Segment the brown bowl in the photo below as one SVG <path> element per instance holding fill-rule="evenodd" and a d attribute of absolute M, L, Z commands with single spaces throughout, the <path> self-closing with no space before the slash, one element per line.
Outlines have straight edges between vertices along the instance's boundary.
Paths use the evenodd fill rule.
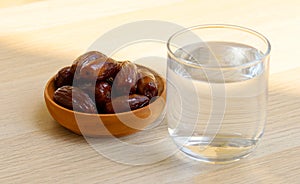
<path fill-rule="evenodd" d="M 55 89 L 54 84 L 54 76 L 47 82 L 44 92 L 44 97 L 48 110 L 51 115 L 59 124 L 77 134 L 94 137 L 105 136 L 116 136 L 116 137 L 129 135 L 137 132 L 143 130 L 147 126 L 152 123 L 160 117 L 165 107 L 166 93 L 166 81 L 160 76 L 157 77 L 164 85 L 161 93 L 159 97 L 153 102 L 146 106 L 142 108 L 127 112 L 118 113 L 114 114 L 93 114 L 78 112 L 64 108 L 53 101 L 53 97 Z"/>

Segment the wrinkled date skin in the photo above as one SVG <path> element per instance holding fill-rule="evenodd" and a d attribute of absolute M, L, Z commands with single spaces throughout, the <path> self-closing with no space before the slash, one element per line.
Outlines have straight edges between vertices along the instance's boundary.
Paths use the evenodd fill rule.
<path fill-rule="evenodd" d="M 108 82 L 104 81 L 97 81 L 95 88 L 95 99 L 97 107 L 102 111 L 104 111 L 105 106 L 105 102 L 106 103 L 111 101 L 111 86 Z"/>
<path fill-rule="evenodd" d="M 55 75 L 54 82 L 55 87 L 57 88 L 67 85 L 72 85 L 74 74 L 72 71 L 70 66 L 66 66 L 68 67 L 65 67 L 58 71 L 59 72 Z"/>
<path fill-rule="evenodd" d="M 100 59 L 105 61 L 107 58 L 107 56 L 97 51 L 92 51 L 88 52 L 82 55 L 77 58 L 76 59 L 73 63 L 71 67 L 72 72 L 75 73 L 76 70 L 79 74 L 81 68 L 85 65 L 97 59 Z"/>
<path fill-rule="evenodd" d="M 113 98 L 111 102 L 106 103 L 105 109 L 106 113 L 112 114 L 113 113 L 117 113 L 124 112 L 137 109 L 145 106 L 149 104 L 149 98 L 143 95 L 135 94 L 131 94 L 133 95 L 125 96 L 121 96 L 114 98 Z"/>
<path fill-rule="evenodd" d="M 97 113 L 97 110 L 95 104 L 87 94 L 80 89 L 76 87 L 68 86 L 64 86 L 57 89 L 54 94 L 54 101 L 60 105 L 71 110 L 74 110 L 79 112 L 90 113 Z"/>
<path fill-rule="evenodd" d="M 111 77 L 115 77 L 116 73 L 118 73 L 119 69 L 119 67 L 116 61 L 110 58 L 102 59 L 104 58 L 99 58 L 97 59 L 92 61 L 82 66 L 80 70 L 79 76 L 84 79 L 87 80 L 96 80 L 94 79 L 101 80 L 105 80 Z"/>
<path fill-rule="evenodd" d="M 154 75 L 148 70 L 143 68 L 139 68 L 138 71 L 139 75 L 139 79 L 137 83 L 137 90 L 138 94 L 144 95 L 151 99 L 153 97 L 158 95 L 158 88 L 156 79 Z"/>
<path fill-rule="evenodd" d="M 125 61 L 118 64 L 120 65 L 120 70 L 116 76 L 113 82 L 113 96 L 124 95 L 132 94 L 136 92 L 137 87 L 136 83 L 138 79 L 138 75 L 137 66 L 129 61 Z"/>
<path fill-rule="evenodd" d="M 95 86 L 94 87 L 93 83 L 89 82 L 76 82 L 78 83 L 74 84 L 74 86 L 79 88 L 91 97 L 93 97 L 92 95 L 94 94 L 94 90 Z"/>

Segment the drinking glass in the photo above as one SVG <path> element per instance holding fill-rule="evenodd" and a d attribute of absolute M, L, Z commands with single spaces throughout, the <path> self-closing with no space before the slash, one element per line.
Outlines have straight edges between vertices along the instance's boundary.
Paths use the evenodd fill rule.
<path fill-rule="evenodd" d="M 247 28 L 231 25 L 199 25 L 182 30 L 172 35 L 167 43 L 168 53 L 167 80 L 167 113 L 166 117 L 168 124 L 168 131 L 173 140 L 183 153 L 195 159 L 212 163 L 226 163 L 238 160 L 248 155 L 254 150 L 263 134 L 267 116 L 266 111 L 267 107 L 268 87 L 269 56 L 271 47 L 269 41 L 261 34 L 253 30 Z"/>

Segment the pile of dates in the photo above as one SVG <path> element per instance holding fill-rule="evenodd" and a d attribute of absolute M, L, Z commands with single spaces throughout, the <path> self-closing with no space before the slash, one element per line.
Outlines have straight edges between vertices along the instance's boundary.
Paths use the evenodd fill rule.
<path fill-rule="evenodd" d="M 58 104 L 68 109 L 86 113 L 94 113 L 109 114 L 130 111 L 146 106 L 156 98 L 161 92 L 163 88 L 162 81 L 157 74 L 143 66 L 136 65 L 129 61 L 116 61 L 97 51 L 90 51 L 78 57 L 71 66 L 65 67 L 58 71 L 54 79 L 55 90 L 54 95 L 54 101 Z"/>

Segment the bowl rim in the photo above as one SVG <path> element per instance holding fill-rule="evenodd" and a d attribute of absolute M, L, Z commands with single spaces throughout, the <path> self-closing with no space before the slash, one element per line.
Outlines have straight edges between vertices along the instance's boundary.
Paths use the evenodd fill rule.
<path fill-rule="evenodd" d="M 109 117 L 118 115 L 119 116 L 123 116 L 131 114 L 142 110 L 145 109 L 149 108 L 149 103 L 147 106 L 130 111 L 123 112 L 119 113 L 107 114 L 101 114 L 97 113 L 93 114 L 94 113 L 88 113 L 80 112 L 68 109 L 58 104 L 50 97 L 49 92 L 50 85 L 54 85 L 54 81 L 55 75 L 48 80 L 45 86 L 44 93 L 44 98 L 49 101 L 52 105 L 56 106 L 56 108 L 59 108 L 70 113 L 74 113 L 80 115 L 85 115 L 99 117 Z M 163 81 L 164 87 L 161 93 L 158 98 L 162 98 L 166 92 L 166 80 L 160 75 L 156 73 L 157 74 L 156 76 L 160 77 Z M 151 103 L 154 103 L 157 99 L 153 102 Z"/>

